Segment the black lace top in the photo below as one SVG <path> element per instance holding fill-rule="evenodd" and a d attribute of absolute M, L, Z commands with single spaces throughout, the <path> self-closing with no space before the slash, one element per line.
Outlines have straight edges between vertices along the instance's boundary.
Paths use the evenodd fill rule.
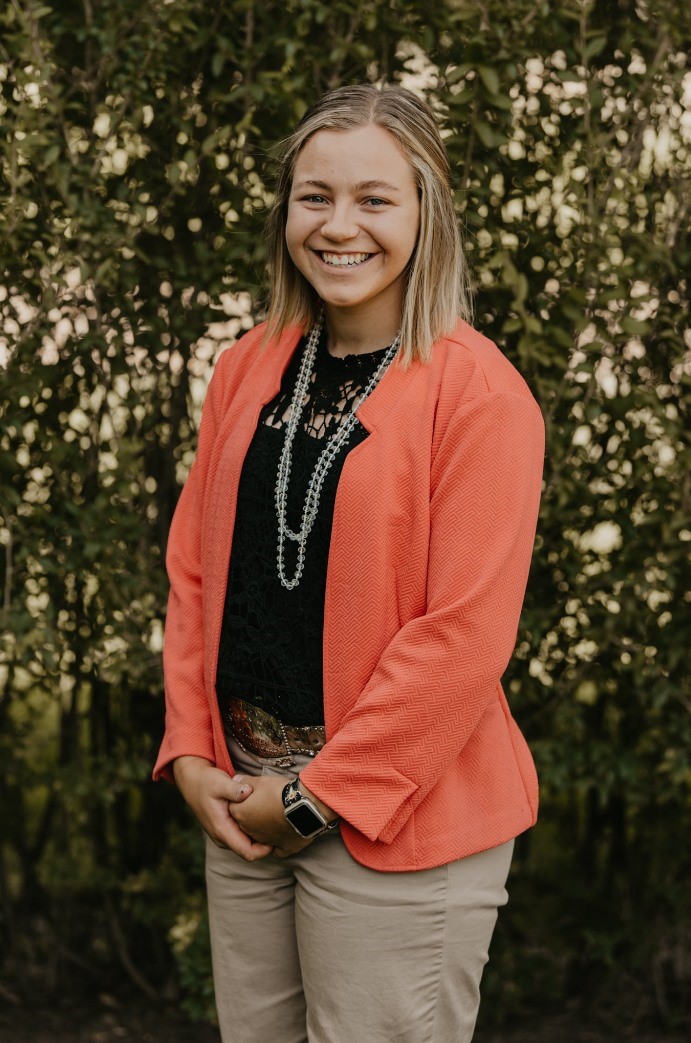
<path fill-rule="evenodd" d="M 367 437 L 367 432 L 358 422 L 333 463 L 324 482 L 317 518 L 307 540 L 305 568 L 297 588 L 285 590 L 277 575 L 278 522 L 274 500 L 277 472 L 298 371 L 306 341 L 301 339 L 284 376 L 279 394 L 263 408 L 256 432 L 245 459 L 239 486 L 234 532 L 219 651 L 216 685 L 219 699 L 240 698 L 260 706 L 289 725 L 323 724 L 322 642 L 327 563 L 336 490 L 346 454 Z M 299 529 L 307 486 L 320 452 L 369 382 L 387 350 L 338 358 L 329 354 L 324 336 L 318 347 L 311 389 L 293 445 L 293 461 L 288 494 L 287 524 L 294 532 Z M 297 552 L 295 542 L 285 540 L 285 575 L 290 579 L 294 574 Z"/>

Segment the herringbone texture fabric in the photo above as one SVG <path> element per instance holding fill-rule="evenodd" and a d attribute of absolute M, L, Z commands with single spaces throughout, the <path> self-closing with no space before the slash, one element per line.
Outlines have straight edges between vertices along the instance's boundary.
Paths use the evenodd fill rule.
<path fill-rule="evenodd" d="M 541 484 L 545 432 L 540 412 L 521 377 L 492 343 L 462 322 L 451 336 L 436 343 L 431 363 L 392 368 L 357 414 L 371 436 L 348 455 L 338 487 L 329 560 L 324 627 L 324 699 L 328 744 L 302 773 L 306 785 L 342 816 L 344 840 L 354 858 L 377 870 L 407 870 L 441 864 L 507 841 L 536 821 L 537 785 L 532 759 L 499 686 L 514 645 L 533 544 Z M 167 705 L 166 732 L 154 774 L 165 772 L 173 758 L 187 753 L 205 757 L 232 773 L 213 689 L 239 473 L 262 405 L 273 397 L 300 333 L 296 328 L 262 350 L 263 327 L 257 327 L 220 357 L 207 395 L 195 464 L 179 501 L 171 531 L 167 562 L 171 583 L 164 655 Z"/>

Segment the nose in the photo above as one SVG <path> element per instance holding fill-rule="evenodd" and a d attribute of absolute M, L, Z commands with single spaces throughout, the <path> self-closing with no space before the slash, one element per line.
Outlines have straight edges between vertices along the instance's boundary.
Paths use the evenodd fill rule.
<path fill-rule="evenodd" d="M 342 205 L 336 205 L 331 208 L 321 228 L 322 234 L 333 241 L 343 242 L 358 235 L 358 229 L 351 206 L 344 202 Z"/>

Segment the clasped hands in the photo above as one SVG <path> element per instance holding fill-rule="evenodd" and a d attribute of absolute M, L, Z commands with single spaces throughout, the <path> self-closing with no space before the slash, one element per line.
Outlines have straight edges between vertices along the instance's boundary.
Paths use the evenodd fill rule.
<path fill-rule="evenodd" d="M 177 786 L 211 840 L 219 846 L 228 848 L 247 861 L 255 861 L 272 854 L 277 857 L 285 857 L 298 853 L 311 844 L 313 839 L 301 838 L 283 815 L 282 790 L 292 776 L 229 776 L 202 757 L 184 756 L 176 759 L 173 765 L 173 772 Z M 333 813 L 320 801 L 302 787 L 304 793 L 311 798 L 327 818 L 334 818 Z"/>

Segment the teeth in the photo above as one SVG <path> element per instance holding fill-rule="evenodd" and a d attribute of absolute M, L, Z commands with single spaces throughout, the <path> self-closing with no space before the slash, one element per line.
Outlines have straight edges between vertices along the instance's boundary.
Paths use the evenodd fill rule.
<path fill-rule="evenodd" d="M 342 255 L 338 254 L 322 252 L 321 255 L 324 261 L 328 264 L 336 266 L 348 266 L 358 264 L 365 260 L 370 256 L 368 253 L 346 254 Z"/>

